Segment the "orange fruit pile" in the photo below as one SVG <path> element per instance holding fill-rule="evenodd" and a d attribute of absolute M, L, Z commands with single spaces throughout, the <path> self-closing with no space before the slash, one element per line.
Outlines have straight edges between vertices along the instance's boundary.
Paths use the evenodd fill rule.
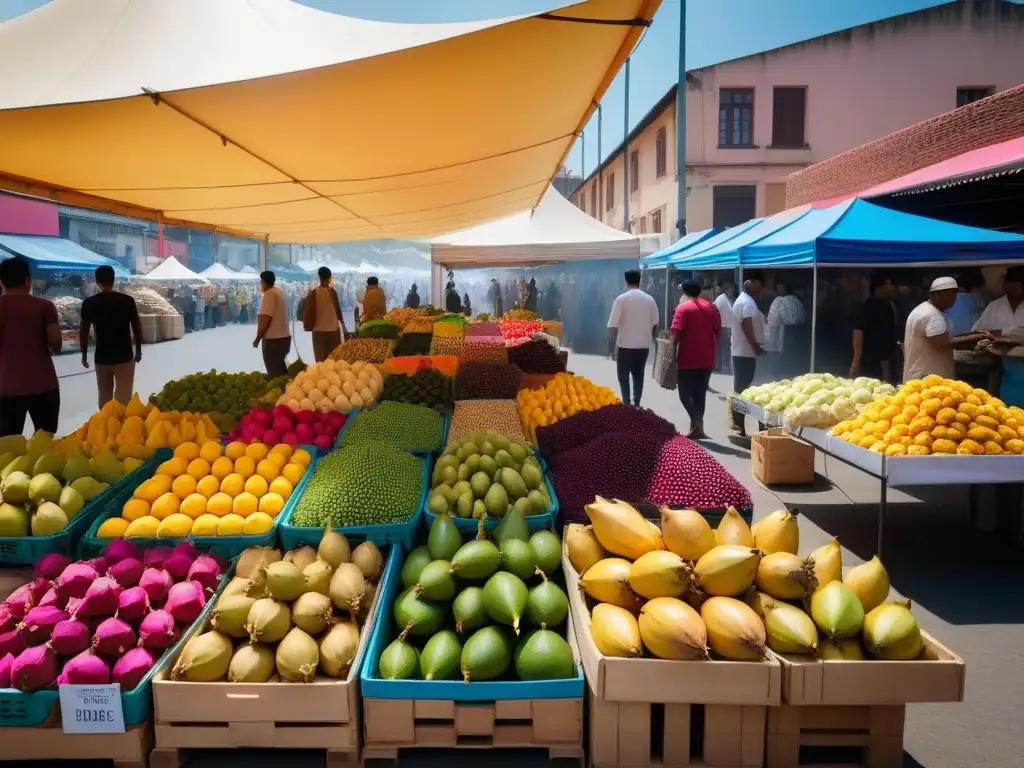
<path fill-rule="evenodd" d="M 536 427 L 547 426 L 581 411 L 594 411 L 621 401 L 610 388 L 596 385 L 584 377 L 561 373 L 552 378 L 543 388 L 519 391 L 517 403 L 524 431 L 531 441 L 536 442 Z"/>

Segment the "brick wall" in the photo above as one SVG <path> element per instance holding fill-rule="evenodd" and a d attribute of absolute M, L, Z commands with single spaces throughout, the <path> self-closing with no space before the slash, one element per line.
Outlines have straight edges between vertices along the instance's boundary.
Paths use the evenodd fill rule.
<path fill-rule="evenodd" d="M 852 194 L 963 153 L 1024 135 L 1024 84 L 911 126 L 874 141 L 849 150 L 790 175 L 786 187 L 786 206 L 790 207 Z"/>

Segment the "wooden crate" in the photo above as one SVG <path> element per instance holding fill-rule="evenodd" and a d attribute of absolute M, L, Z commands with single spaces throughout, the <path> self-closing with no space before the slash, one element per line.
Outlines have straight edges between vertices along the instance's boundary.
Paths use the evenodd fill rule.
<path fill-rule="evenodd" d="M 731 768 L 760 768 L 763 764 L 767 707 L 754 705 L 704 705 L 677 703 L 655 704 L 639 702 L 620 702 L 601 700 L 588 691 L 589 765 L 595 768 L 697 768 L 701 766 L 727 766 Z"/>
<path fill-rule="evenodd" d="M 401 750 L 407 748 L 530 748 L 547 750 L 551 760 L 566 758 L 581 761 L 583 756 L 583 699 L 515 700 L 479 702 L 462 702 L 438 700 L 408 700 L 364 699 L 365 738 L 364 761 L 378 759 L 397 761 Z"/>
<path fill-rule="evenodd" d="M 101 734 L 89 735 L 65 734 L 58 723 L 40 727 L 28 728 L 13 727 L 0 729 L 0 739 L 3 745 L 0 749 L 0 761 L 11 761 L 110 760 L 118 768 L 145 768 L 153 741 L 152 721 L 148 721 L 142 725 L 129 727 L 123 734 Z"/>
<path fill-rule="evenodd" d="M 783 705 L 769 710 L 765 768 L 795 768 L 813 763 L 820 768 L 829 765 L 841 766 L 858 765 L 868 768 L 903 768 L 904 705 L 850 706 L 795 706 Z M 812 756 L 803 754 L 801 748 L 816 748 L 820 754 Z M 849 763 L 851 753 L 859 753 L 859 763 Z"/>

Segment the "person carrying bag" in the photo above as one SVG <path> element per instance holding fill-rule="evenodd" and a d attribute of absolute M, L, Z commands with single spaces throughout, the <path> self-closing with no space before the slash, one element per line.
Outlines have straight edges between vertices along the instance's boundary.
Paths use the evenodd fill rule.
<path fill-rule="evenodd" d="M 341 344 L 345 335 L 345 329 L 337 294 L 331 285 L 332 273 L 327 267 L 321 267 L 318 271 L 321 285 L 310 291 L 305 300 L 302 317 L 304 331 L 311 332 L 315 362 L 323 362 L 330 356 L 331 352 Z"/>

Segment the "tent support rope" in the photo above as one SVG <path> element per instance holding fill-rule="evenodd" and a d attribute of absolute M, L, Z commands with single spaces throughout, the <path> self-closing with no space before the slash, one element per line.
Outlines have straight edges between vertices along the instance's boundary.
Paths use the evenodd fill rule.
<path fill-rule="evenodd" d="M 543 13 L 533 17 L 538 19 L 545 20 L 598 25 L 615 26 L 642 27 L 646 28 L 651 26 L 651 21 L 643 18 L 623 19 L 597 19 L 580 17 L 562 16 L 550 13 Z"/>
<path fill-rule="evenodd" d="M 346 213 L 375 227 L 380 228 L 378 224 L 349 209 L 336 200 L 321 193 L 307 184 L 270 161 L 232 139 L 218 130 L 169 101 L 161 94 L 153 89 L 143 88 L 144 92 L 151 98 L 156 106 L 165 105 L 180 115 L 219 137 L 225 146 L 231 144 L 258 161 L 307 190 L 318 197 L 324 199 L 342 210 Z"/>

